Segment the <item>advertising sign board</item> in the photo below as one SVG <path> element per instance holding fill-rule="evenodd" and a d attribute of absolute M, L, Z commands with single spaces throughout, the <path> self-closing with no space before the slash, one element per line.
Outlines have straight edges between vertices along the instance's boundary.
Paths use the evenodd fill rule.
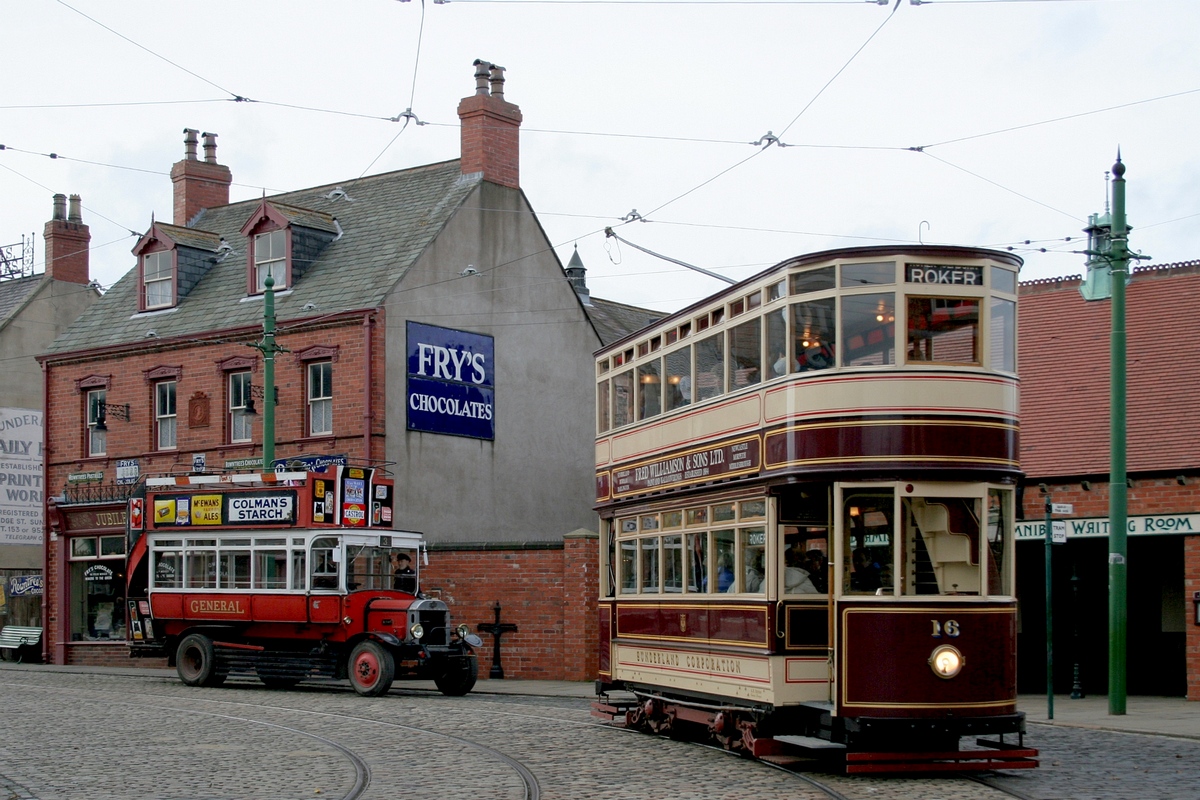
<path fill-rule="evenodd" d="M 491 336 L 408 321 L 407 326 L 407 388 L 406 393 L 407 429 L 412 430 L 490 440 L 495 438 L 494 381 L 494 341 Z"/>

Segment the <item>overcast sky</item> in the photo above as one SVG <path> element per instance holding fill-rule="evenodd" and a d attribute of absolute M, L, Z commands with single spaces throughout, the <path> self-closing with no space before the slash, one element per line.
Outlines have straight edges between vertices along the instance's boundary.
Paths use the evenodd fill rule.
<path fill-rule="evenodd" d="M 38 268 L 53 193 L 79 194 L 92 232 L 92 276 L 108 287 L 133 266 L 133 234 L 172 216 L 170 165 L 182 157 L 184 127 L 218 133 L 218 160 L 234 172 L 233 201 L 455 158 L 459 151 L 456 103 L 474 90 L 472 62 L 478 57 L 506 67 L 506 98 L 522 109 L 521 183 L 564 264 L 577 243 L 595 296 L 673 311 L 725 285 L 605 238 L 604 227 L 650 250 L 739 280 L 794 255 L 837 247 L 918 241 L 1008 249 L 1023 255 L 1023 280 L 1082 273 L 1081 232 L 1089 214 L 1104 211 L 1105 176 L 1120 146 L 1127 173 L 1131 245 L 1161 263 L 1200 259 L 1200 150 L 1194 140 L 1200 125 L 1200 4 L 1191 0 L 971 0 L 779 2 L 577 2 L 334 0 L 155 0 L 7 0 L 0 9 L 5 57 L 0 94 L 0 245 L 36 235 Z M 424 125 L 389 121 L 409 108 Z M 754 145 L 770 131 L 787 147 Z M 634 210 L 646 220 L 622 225 Z"/>

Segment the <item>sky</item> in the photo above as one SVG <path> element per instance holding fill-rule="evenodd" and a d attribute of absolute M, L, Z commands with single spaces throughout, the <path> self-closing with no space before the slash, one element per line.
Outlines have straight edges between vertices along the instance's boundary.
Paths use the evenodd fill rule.
<path fill-rule="evenodd" d="M 1200 258 L 1200 150 L 1193 141 L 1200 124 L 1200 3 L 1188 0 L 847 0 L 768 2 L 433 0 L 207 0 L 185 3 L 162 0 L 6 0 L 0 8 L 5 58 L 0 88 L 0 245 L 35 237 L 37 270 L 43 263 L 42 231 L 56 193 L 79 194 L 92 237 L 91 274 L 105 288 L 136 265 L 131 250 L 152 219 L 172 220 L 170 166 L 183 157 L 183 128 L 218 133 L 218 162 L 231 167 L 235 202 L 459 157 L 458 101 L 473 93 L 475 58 L 506 68 L 505 98 L 522 108 L 520 183 L 564 265 L 577 245 L 594 296 L 671 312 L 723 288 L 724 283 L 606 237 L 605 229 L 649 251 L 739 280 L 796 255 L 843 247 L 917 242 L 1011 249 L 1025 260 L 1022 281 L 1082 274 L 1087 216 L 1105 211 L 1106 176 L 1119 150 L 1125 164 L 1131 247 L 1161 264 Z"/>

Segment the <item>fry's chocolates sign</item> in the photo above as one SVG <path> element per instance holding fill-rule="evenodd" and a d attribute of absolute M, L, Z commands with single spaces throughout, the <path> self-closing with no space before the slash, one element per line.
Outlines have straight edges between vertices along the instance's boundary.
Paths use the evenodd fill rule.
<path fill-rule="evenodd" d="M 407 381 L 406 402 L 408 430 L 494 440 L 494 342 L 491 336 L 444 328 L 408 321 L 407 326 Z"/>

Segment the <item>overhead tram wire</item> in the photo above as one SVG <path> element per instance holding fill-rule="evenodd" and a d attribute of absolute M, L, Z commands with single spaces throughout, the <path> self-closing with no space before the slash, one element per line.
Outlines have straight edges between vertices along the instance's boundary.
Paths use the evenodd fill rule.
<path fill-rule="evenodd" d="M 788 146 L 779 140 L 786 133 L 858 56 L 894 15 L 902 0 L 896 0 L 886 19 L 875 29 L 850 57 L 808 102 L 778 136 L 773 136 L 770 132 L 758 142 L 763 146 L 750 156 L 728 167 L 702 183 L 651 210 L 647 216 L 653 214 L 687 196 L 760 155 L 768 149 L 772 143 L 780 147 Z"/>
<path fill-rule="evenodd" d="M 1040 206 L 1083 223 L 1082 218 L 1035 199 L 986 177 L 923 150 L 914 148 L 914 152 L 918 152 L 944 164 L 974 177 L 1000 189 Z"/>

